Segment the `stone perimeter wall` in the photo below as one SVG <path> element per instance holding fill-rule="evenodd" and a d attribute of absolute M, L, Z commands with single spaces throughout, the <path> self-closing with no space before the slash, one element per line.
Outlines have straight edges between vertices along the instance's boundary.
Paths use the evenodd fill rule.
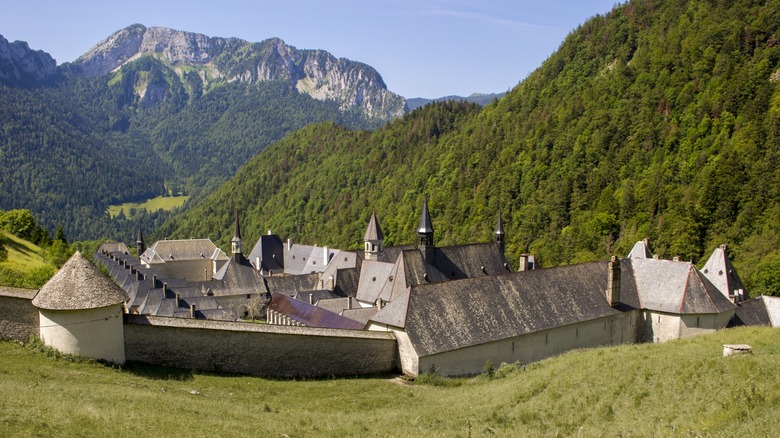
<path fill-rule="evenodd" d="M 126 360 L 187 369 L 278 377 L 309 377 L 352 376 L 394 373 L 400 369 L 396 339 L 391 333 L 284 326 L 133 315 L 127 315 L 127 322 L 124 327 Z"/>
<path fill-rule="evenodd" d="M 39 317 L 38 310 L 30 303 L 39 290 L 33 289 L 25 289 L 5 287 L 0 287 L 0 339 L 23 341 L 27 341 L 32 336 L 38 337 L 39 331 Z"/>

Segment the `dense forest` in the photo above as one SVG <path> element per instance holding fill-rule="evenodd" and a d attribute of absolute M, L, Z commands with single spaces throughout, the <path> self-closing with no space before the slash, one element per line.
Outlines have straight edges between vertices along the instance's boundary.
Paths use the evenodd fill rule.
<path fill-rule="evenodd" d="M 319 101 L 298 93 L 287 83 L 270 81 L 253 84 L 241 83 L 218 84 L 206 89 L 197 74 L 177 75 L 170 66 L 151 56 L 144 56 L 110 75 L 88 78 L 73 73 L 66 64 L 59 74 L 40 84 L 0 84 L 0 209 L 30 209 L 48 231 L 62 225 L 68 235 L 80 240 L 102 238 L 129 239 L 139 223 L 150 230 L 158 227 L 172 212 L 139 212 L 137 216 L 110 219 L 106 211 L 108 205 L 141 200 L 171 193 L 188 193 L 193 203 L 230 177 L 240 165 L 286 134 L 313 122 L 331 121 L 355 128 L 373 128 L 377 122 L 365 120 L 356 112 L 340 111 L 337 103 Z"/>
<path fill-rule="evenodd" d="M 677 256 L 701 264 L 717 245 L 728 244 L 729 253 L 753 295 L 780 292 L 780 120 L 780 1 L 637 0 L 618 6 L 605 15 L 592 18 L 572 32 L 544 64 L 504 98 L 484 108 L 464 103 L 433 103 L 372 133 L 350 131 L 331 123 L 309 126 L 273 145 L 240 169 L 230 181 L 185 214 L 172 218 L 157 234 L 168 236 L 208 236 L 225 246 L 230 236 L 231 211 L 234 205 L 241 210 L 245 236 L 251 243 L 268 229 L 295 240 L 346 248 L 357 248 L 372 210 L 376 211 L 385 233 L 386 245 L 411 243 L 424 196 L 428 197 L 438 245 L 490 240 L 499 208 L 503 213 L 511 259 L 526 251 L 535 254 L 548 266 L 603 259 L 612 254 L 625 255 L 636 241 L 648 237 L 653 251 L 663 257 Z"/>

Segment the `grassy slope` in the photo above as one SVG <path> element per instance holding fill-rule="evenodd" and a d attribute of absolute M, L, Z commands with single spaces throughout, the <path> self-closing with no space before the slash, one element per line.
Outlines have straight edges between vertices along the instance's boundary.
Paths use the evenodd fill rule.
<path fill-rule="evenodd" d="M 780 368 L 780 330 L 766 328 L 743 328 L 661 345 L 647 344 L 574 352 L 531 365 L 504 378 L 491 380 L 484 378 L 452 381 L 450 386 L 412 385 L 385 379 L 349 379 L 313 381 L 278 381 L 247 377 L 208 375 L 168 369 L 137 366 L 117 369 L 90 362 L 76 362 L 49 358 L 37 351 L 7 342 L 0 343 L 0 387 L 13 396 L 0 398 L 0 435 L 159 436 L 187 435 L 330 436 L 488 436 L 570 435 L 591 436 L 629 435 L 634 436 L 708 435 L 719 436 L 768 436 L 776 433 L 776 413 L 780 405 L 780 374 L 770 371 Z M 754 347 L 754 355 L 721 358 L 723 343 L 748 343 Z"/>
<path fill-rule="evenodd" d="M 8 257 L 6 261 L 0 263 L 0 285 L 29 288 L 39 288 L 58 270 L 51 262 L 46 260 L 46 254 L 45 250 L 32 243 L 0 230 L 0 235 L 8 251 Z"/>
<path fill-rule="evenodd" d="M 139 203 L 130 202 L 114 205 L 110 205 L 108 208 L 108 212 L 111 217 L 112 218 L 116 217 L 122 209 L 126 215 L 129 214 L 130 209 L 143 209 L 147 211 L 155 211 L 159 210 L 170 211 L 183 205 L 189 198 L 189 196 L 159 196 Z"/>

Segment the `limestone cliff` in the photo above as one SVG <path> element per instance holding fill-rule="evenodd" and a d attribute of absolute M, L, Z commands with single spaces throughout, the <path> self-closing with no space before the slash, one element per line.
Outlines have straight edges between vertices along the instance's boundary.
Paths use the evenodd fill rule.
<path fill-rule="evenodd" d="M 300 92 L 320 100 L 335 100 L 343 111 L 357 111 L 370 119 L 388 120 L 402 115 L 405 110 L 405 98 L 388 91 L 380 75 L 371 66 L 341 58 L 336 58 L 324 50 L 300 50 L 275 37 L 255 44 L 236 38 L 222 38 L 158 27 L 147 28 L 139 24 L 134 24 L 113 34 L 76 60 L 72 65 L 84 74 L 94 76 L 107 74 L 145 55 L 151 55 L 167 64 L 181 76 L 190 71 L 196 71 L 201 79 L 205 90 L 221 82 L 232 82 L 285 81 Z"/>
<path fill-rule="evenodd" d="M 57 69 L 56 62 L 49 54 L 39 50 L 32 50 L 26 42 L 18 41 L 11 43 L 0 34 L 0 83 L 4 83 L 9 85 L 30 84 L 42 81 L 56 74 Z"/>

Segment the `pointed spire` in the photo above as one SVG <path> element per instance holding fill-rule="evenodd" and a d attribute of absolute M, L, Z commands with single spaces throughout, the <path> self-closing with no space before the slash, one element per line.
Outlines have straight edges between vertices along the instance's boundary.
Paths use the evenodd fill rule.
<path fill-rule="evenodd" d="M 139 223 L 137 232 L 136 245 L 137 255 L 140 257 L 146 249 L 144 240 L 142 232 L 141 226 Z"/>
<path fill-rule="evenodd" d="M 366 260 L 379 260 L 381 255 L 383 243 L 383 233 L 374 212 L 373 211 L 364 237 L 364 256 Z"/>
<path fill-rule="evenodd" d="M 366 232 L 364 236 L 364 241 L 374 241 L 383 240 L 383 233 L 381 228 L 377 220 L 375 212 L 372 211 L 372 213 Z"/>
<path fill-rule="evenodd" d="M 417 232 L 420 234 L 433 234 L 434 230 L 431 221 L 428 206 L 427 195 L 425 198 L 420 221 Z"/>
<path fill-rule="evenodd" d="M 499 246 L 501 253 L 505 252 L 504 251 L 505 245 L 505 233 L 503 227 L 503 223 L 502 218 L 501 211 L 499 208 L 498 212 L 498 216 L 496 228 L 495 233 L 495 240 Z"/>
<path fill-rule="evenodd" d="M 240 229 L 239 219 L 237 209 L 234 209 L 235 221 L 235 227 L 234 236 L 231 241 L 232 253 L 236 256 L 242 254 L 242 241 Z"/>
<path fill-rule="evenodd" d="M 434 230 L 432 225 L 428 208 L 428 202 L 426 196 L 424 203 L 419 226 L 417 230 L 418 236 L 418 248 L 422 253 L 424 259 L 430 262 L 434 256 Z"/>

